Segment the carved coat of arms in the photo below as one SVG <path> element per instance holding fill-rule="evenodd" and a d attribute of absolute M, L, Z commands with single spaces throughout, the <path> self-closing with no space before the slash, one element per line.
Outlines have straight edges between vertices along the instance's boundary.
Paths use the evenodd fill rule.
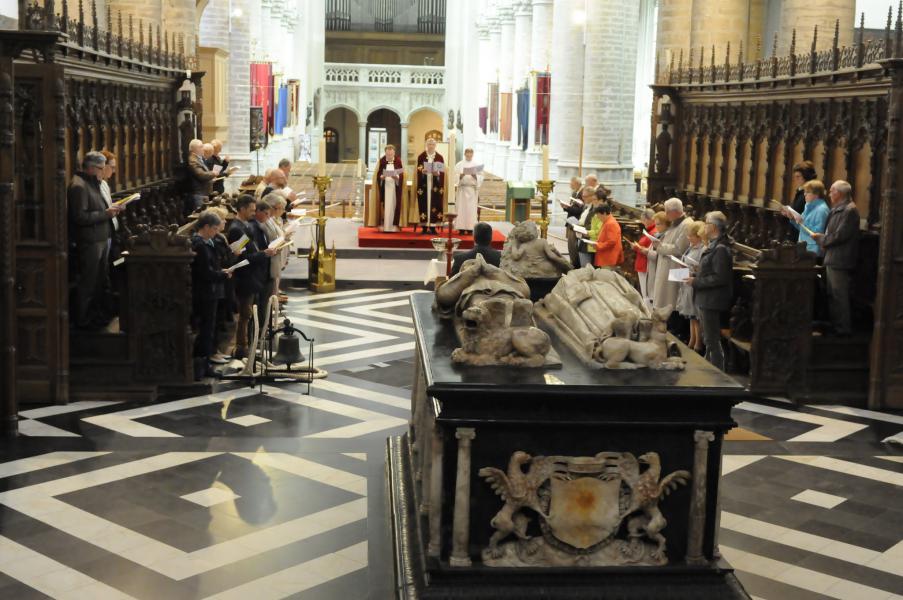
<path fill-rule="evenodd" d="M 592 457 L 541 456 L 533 457 L 520 450 L 512 455 L 506 472 L 493 467 L 482 468 L 479 472 L 505 503 L 492 520 L 491 525 L 495 530 L 483 555 L 484 565 L 504 567 L 531 566 L 667 565 L 666 540 L 661 532 L 668 524 L 657 505 L 672 491 L 690 480 L 690 473 L 681 469 L 661 478 L 661 461 L 658 453 L 650 452 L 637 457 L 627 452 L 601 452 Z M 527 535 L 532 515 L 538 516 L 539 535 Z M 512 541 L 504 541 L 511 536 L 517 537 Z M 623 528 L 627 533 L 618 537 Z"/>

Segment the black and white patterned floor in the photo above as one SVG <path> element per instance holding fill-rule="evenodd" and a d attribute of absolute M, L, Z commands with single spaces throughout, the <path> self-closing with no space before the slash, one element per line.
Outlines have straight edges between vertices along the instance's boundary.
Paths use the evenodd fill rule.
<path fill-rule="evenodd" d="M 0 598 L 218 598 L 391 599 L 392 573 L 384 506 L 383 440 L 407 427 L 414 341 L 407 300 L 412 288 L 349 288 L 327 295 L 292 294 L 288 312 L 295 325 L 317 338 L 317 365 L 330 371 L 329 378 L 316 382 L 309 397 L 299 385 L 266 386 L 262 392 L 230 385 L 213 395 L 143 406 L 116 402 L 84 402 L 23 410 L 20 438 L 0 443 Z M 771 600 L 829 598 L 856 599 L 903 598 L 903 450 L 880 441 L 903 430 L 903 416 L 830 406 L 795 408 L 777 401 L 747 402 L 734 411 L 741 428 L 726 444 L 720 546 L 753 597 Z"/>

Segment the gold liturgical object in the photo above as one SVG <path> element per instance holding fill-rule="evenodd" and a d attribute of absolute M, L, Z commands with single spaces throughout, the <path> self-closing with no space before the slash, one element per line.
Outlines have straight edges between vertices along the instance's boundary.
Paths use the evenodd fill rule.
<path fill-rule="evenodd" d="M 325 238 L 327 218 L 326 213 L 326 192 L 331 182 L 331 178 L 322 173 L 326 170 L 321 168 L 321 174 L 314 177 L 314 182 L 318 192 L 319 200 L 316 233 L 316 237 L 313 241 L 309 256 L 309 267 L 308 271 L 309 287 L 313 292 L 321 293 L 335 291 L 335 280 L 336 254 L 334 246 L 331 251 L 327 250 Z"/>

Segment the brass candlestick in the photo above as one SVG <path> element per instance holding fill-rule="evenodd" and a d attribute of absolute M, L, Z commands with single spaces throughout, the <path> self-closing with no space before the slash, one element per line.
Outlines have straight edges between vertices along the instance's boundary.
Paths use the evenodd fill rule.
<path fill-rule="evenodd" d="M 541 207 L 541 218 L 538 223 L 540 228 L 542 238 L 546 240 L 550 222 L 548 212 L 548 199 L 551 192 L 553 191 L 555 183 L 553 180 L 536 180 L 537 186 L 543 199 Z"/>
<path fill-rule="evenodd" d="M 455 214 L 446 213 L 445 218 L 448 222 L 448 233 L 446 245 L 446 277 L 450 279 L 452 270 L 454 246 L 452 241 L 453 225 L 457 215 Z"/>
<path fill-rule="evenodd" d="M 327 176 L 313 176 L 319 199 L 316 234 L 316 239 L 312 240 L 312 244 L 309 256 L 309 288 L 314 292 L 321 293 L 334 291 L 336 282 L 335 274 L 336 262 L 336 255 L 334 244 L 331 251 L 327 250 L 325 241 L 327 220 L 326 211 L 326 192 L 330 185 L 332 179 Z"/>

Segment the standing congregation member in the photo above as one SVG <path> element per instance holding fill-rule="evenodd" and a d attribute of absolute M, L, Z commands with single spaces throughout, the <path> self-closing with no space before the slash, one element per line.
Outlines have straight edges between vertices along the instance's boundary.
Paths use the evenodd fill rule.
<path fill-rule="evenodd" d="M 259 305 L 262 294 L 269 278 L 270 258 L 277 253 L 267 248 L 266 238 L 256 221 L 257 203 L 252 196 L 246 194 L 239 197 L 235 205 L 236 215 L 229 229 L 227 239 L 231 245 L 247 237 L 243 250 L 236 250 L 236 261 L 247 260 L 251 264 L 235 271 L 235 289 L 238 302 L 238 317 L 235 349 L 232 356 L 239 359 L 247 357 L 249 341 L 248 331 L 252 308 L 255 303 Z"/>
<path fill-rule="evenodd" d="M 583 186 L 578 177 L 572 177 L 570 182 L 571 194 L 568 203 L 560 202 L 560 206 L 565 213 L 566 224 L 565 224 L 569 258 L 571 263 L 574 268 L 580 268 L 579 250 L 580 244 L 579 238 L 573 228 L 573 224 L 570 220 L 571 218 L 579 220 L 585 207 L 584 201 L 582 199 L 582 192 Z"/>
<path fill-rule="evenodd" d="M 417 170 L 416 191 L 421 229 L 422 233 L 436 234 L 436 227 L 441 227 L 444 210 L 444 195 L 445 171 L 431 175 L 426 172 L 429 167 L 439 162 L 444 170 L 445 159 L 436 150 L 437 141 L 431 138 L 426 141 L 426 149 L 417 158 Z"/>
<path fill-rule="evenodd" d="M 722 315 L 730 309 L 733 295 L 733 261 L 731 249 L 732 241 L 726 234 L 727 220 L 724 214 L 715 210 L 706 215 L 706 236 L 709 241 L 700 258 L 700 264 L 697 272 L 686 281 L 693 288 L 706 350 L 706 359 L 719 369 L 724 370 L 724 354 L 721 342 L 721 325 Z"/>
<path fill-rule="evenodd" d="M 197 230 L 191 241 L 193 250 L 195 254 L 192 266 L 193 319 L 196 323 L 198 332 L 194 346 L 194 372 L 195 380 L 216 375 L 211 366 L 211 358 L 214 354 L 218 299 L 223 295 L 224 281 L 232 275 L 224 269 L 214 241 L 223 224 L 222 219 L 214 212 L 206 211 L 201 214 L 196 223 Z"/>
<path fill-rule="evenodd" d="M 402 160 L 396 154 L 395 145 L 389 144 L 385 148 L 385 153 L 379 160 L 374 176 L 374 182 L 371 189 L 376 196 L 376 210 L 377 226 L 384 232 L 398 232 L 401 225 L 402 194 L 405 185 Z"/>
<path fill-rule="evenodd" d="M 596 241 L 595 251 L 593 263 L 594 267 L 615 267 L 624 261 L 621 227 L 611 212 L 611 206 L 606 202 L 602 202 L 597 207 L 590 238 Z"/>
<path fill-rule="evenodd" d="M 828 304 L 834 331 L 839 336 L 849 336 L 852 332 L 850 301 L 850 287 L 853 271 L 856 267 L 860 230 L 860 216 L 856 206 L 853 202 L 851 185 L 847 181 L 839 180 L 833 183 L 829 191 L 832 206 L 828 216 L 824 233 L 812 235 L 824 250 L 824 262 L 828 291 Z"/>
<path fill-rule="evenodd" d="M 595 215 L 595 209 L 599 201 L 594 188 L 584 187 L 582 190 L 583 209 L 575 224 L 585 228 L 588 233 L 592 226 L 592 219 Z M 587 244 L 585 240 L 589 234 L 576 233 L 576 236 L 579 241 L 578 246 L 578 263 L 579 267 L 584 267 L 589 264 L 593 264 L 593 255 L 595 248 L 592 244 Z"/>
<path fill-rule="evenodd" d="M 275 192 L 265 196 L 263 200 L 270 208 L 270 218 L 263 225 L 268 241 L 272 242 L 280 238 L 284 241 L 290 238 L 286 233 L 282 225 L 282 218 L 285 213 L 287 202 L 283 196 Z M 278 295 L 280 303 L 284 303 L 288 300 L 287 296 L 280 288 L 281 273 L 287 264 L 291 250 L 291 246 L 287 245 L 277 251 L 279 252 L 271 258 L 272 293 Z"/>
<path fill-rule="evenodd" d="M 823 255 L 823 250 L 816 240 L 809 233 L 824 233 L 828 216 L 830 210 L 825 200 L 825 186 L 820 180 L 810 180 L 803 185 L 805 207 L 799 217 L 785 209 L 781 213 L 791 219 L 791 223 L 799 232 L 798 241 L 805 243 L 808 251 L 819 257 Z"/>
<path fill-rule="evenodd" d="M 229 164 L 229 156 L 221 157 L 220 154 L 222 150 L 222 141 L 215 139 L 210 142 L 212 149 L 212 153 L 210 157 L 207 161 L 208 168 L 212 171 L 217 170 L 213 167 L 219 167 L 219 173 L 215 178 L 212 184 L 212 191 L 216 193 L 222 194 L 226 191 L 224 184 L 225 180 L 221 178 L 238 169 L 234 167 L 230 169 Z"/>
<path fill-rule="evenodd" d="M 87 328 L 98 325 L 96 312 L 98 303 L 109 282 L 109 253 L 114 229 L 113 220 L 123 210 L 122 206 L 109 205 L 101 192 L 101 179 L 106 162 L 104 155 L 99 152 L 87 152 L 82 163 L 82 170 L 75 173 L 67 191 L 68 208 L 72 234 L 75 244 L 79 274 L 76 290 L 75 324 L 79 327 Z"/>
<path fill-rule="evenodd" d="M 811 161 L 806 160 L 794 165 L 792 173 L 792 181 L 796 191 L 793 199 L 790 205 L 796 212 L 802 214 L 805 207 L 805 193 L 804 186 L 806 182 L 817 179 L 817 174 L 814 165 Z"/>
<path fill-rule="evenodd" d="M 685 282 L 680 285 L 677 301 L 677 310 L 679 314 L 690 321 L 690 334 L 688 346 L 697 352 L 701 352 L 703 345 L 698 313 L 695 302 L 693 289 L 691 285 Z M 687 265 L 691 273 L 696 273 L 706 244 L 706 223 L 695 221 L 688 227 L 688 234 L 689 246 L 680 259 Z"/>
<path fill-rule="evenodd" d="M 204 158 L 204 143 L 198 139 L 192 139 L 189 144 L 188 171 L 190 192 L 189 203 L 185 210 L 189 214 L 195 212 L 201 208 L 212 192 L 212 182 L 215 177 L 214 173 L 208 168 Z"/>
<path fill-rule="evenodd" d="M 674 315 L 680 282 L 669 281 L 669 272 L 675 266 L 670 256 L 681 257 L 689 244 L 687 233 L 687 227 L 691 221 L 685 215 L 682 201 L 677 198 L 670 198 L 664 202 L 665 214 L 670 226 L 664 231 L 659 242 L 652 242 L 656 253 L 656 262 L 655 285 L 653 300 L 653 306 L 657 309 L 670 306 Z M 673 321 L 669 328 L 673 331 L 676 327 Z"/>
<path fill-rule="evenodd" d="M 640 235 L 640 239 L 636 242 L 632 242 L 635 255 L 634 269 L 638 276 L 641 295 L 647 303 L 651 304 L 651 291 L 652 283 L 648 281 L 649 267 L 649 259 L 647 251 L 653 241 L 645 235 Z M 644 230 L 649 236 L 655 236 L 657 231 L 654 219 L 655 212 L 652 209 L 648 208 L 642 212 L 641 220 Z"/>
<path fill-rule="evenodd" d="M 483 181 L 483 173 L 465 173 L 466 169 L 475 171 L 479 166 L 473 159 L 474 150 L 467 147 L 464 152 L 464 159 L 455 166 L 458 177 L 455 206 L 457 215 L 454 226 L 461 234 L 468 234 L 473 232 L 474 227 L 477 222 L 479 189 Z"/>

